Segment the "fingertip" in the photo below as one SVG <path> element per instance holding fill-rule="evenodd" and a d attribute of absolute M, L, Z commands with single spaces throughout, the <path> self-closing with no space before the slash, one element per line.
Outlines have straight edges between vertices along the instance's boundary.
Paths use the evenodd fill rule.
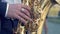
<path fill-rule="evenodd" d="M 33 21 L 30 17 L 29 21 L 33 22 Z"/>

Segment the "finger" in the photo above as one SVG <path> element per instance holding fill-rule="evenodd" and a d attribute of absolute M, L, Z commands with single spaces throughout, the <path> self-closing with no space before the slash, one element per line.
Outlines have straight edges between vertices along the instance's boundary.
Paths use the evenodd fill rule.
<path fill-rule="evenodd" d="M 27 11 L 29 10 L 23 9 L 20 11 L 30 17 L 30 13 Z"/>
<path fill-rule="evenodd" d="M 27 10 L 32 9 L 28 6 L 23 4 L 17 4 L 18 9 L 19 7 L 22 8 L 20 7 L 24 8 L 29 9 Z"/>
<path fill-rule="evenodd" d="M 26 19 L 30 21 L 32 21 L 32 19 L 23 13 L 21 12 L 20 11 L 19 16 L 21 16 Z"/>
<path fill-rule="evenodd" d="M 22 8 L 27 9 L 29 12 L 31 9 L 29 6 L 25 5 L 23 5 Z"/>
<path fill-rule="evenodd" d="M 23 5 L 23 7 L 30 9 L 32 9 L 27 5 Z"/>
<path fill-rule="evenodd" d="M 20 21 L 25 24 L 28 22 L 20 16 L 16 15 L 16 18 Z"/>
<path fill-rule="evenodd" d="M 30 13 L 31 9 L 29 6 L 21 4 L 18 4 L 16 9 L 21 10 L 22 8 L 28 10 Z"/>

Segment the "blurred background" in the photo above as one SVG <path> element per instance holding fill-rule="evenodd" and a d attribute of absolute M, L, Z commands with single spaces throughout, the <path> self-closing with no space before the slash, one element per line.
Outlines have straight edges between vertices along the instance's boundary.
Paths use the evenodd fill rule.
<path fill-rule="evenodd" d="M 57 5 L 55 5 L 52 7 L 51 8 L 48 15 L 48 19 L 46 20 L 48 28 L 48 34 L 60 34 L 60 6 L 56 4 Z M 44 30 L 43 29 L 43 34 L 44 34 Z"/>

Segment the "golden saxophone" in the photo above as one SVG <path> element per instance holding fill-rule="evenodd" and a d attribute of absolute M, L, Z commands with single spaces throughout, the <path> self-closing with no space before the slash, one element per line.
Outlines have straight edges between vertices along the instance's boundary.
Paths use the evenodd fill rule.
<path fill-rule="evenodd" d="M 31 17 L 34 21 L 32 23 L 28 21 L 28 23 L 24 26 L 21 25 L 20 20 L 17 27 L 17 30 L 13 33 L 18 34 L 42 34 L 43 25 L 46 18 L 46 16 L 49 10 L 52 5 L 51 1 L 49 0 L 22 0 L 22 2 L 25 6 L 26 5 L 30 6 L 31 10 Z"/>

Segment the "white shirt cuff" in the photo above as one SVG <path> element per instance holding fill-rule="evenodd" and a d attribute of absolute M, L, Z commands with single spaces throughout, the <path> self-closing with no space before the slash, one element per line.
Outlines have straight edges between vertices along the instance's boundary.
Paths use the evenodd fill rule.
<path fill-rule="evenodd" d="M 8 9 L 9 8 L 9 4 L 7 4 L 6 13 L 5 12 L 5 17 L 7 17 Z"/>

